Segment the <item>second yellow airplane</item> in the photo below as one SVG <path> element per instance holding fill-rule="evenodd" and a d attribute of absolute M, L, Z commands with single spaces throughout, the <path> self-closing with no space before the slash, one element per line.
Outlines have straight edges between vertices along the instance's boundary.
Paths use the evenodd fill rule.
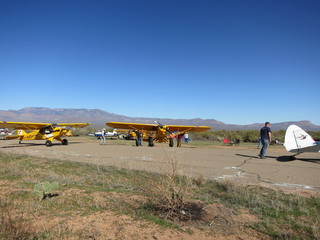
<path fill-rule="evenodd" d="M 150 147 L 154 146 L 154 142 L 169 142 L 169 147 L 173 147 L 174 143 L 173 141 L 174 137 L 180 134 L 187 132 L 200 132 L 207 131 L 211 129 L 211 127 L 205 126 L 196 126 L 174 125 L 163 125 L 157 122 L 157 124 L 148 124 L 136 123 L 114 122 L 108 122 L 105 124 L 113 128 L 122 129 L 126 129 L 138 131 L 141 131 L 143 140 L 148 142 L 148 144 Z"/>

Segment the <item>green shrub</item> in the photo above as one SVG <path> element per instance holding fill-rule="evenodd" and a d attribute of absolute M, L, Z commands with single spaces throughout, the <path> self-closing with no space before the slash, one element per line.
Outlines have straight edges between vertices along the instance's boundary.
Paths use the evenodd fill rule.
<path fill-rule="evenodd" d="M 39 183 L 34 186 L 34 188 L 33 192 L 36 197 L 40 200 L 45 200 L 43 199 L 49 198 L 55 196 L 57 196 L 57 194 L 54 194 L 51 192 L 59 187 L 59 184 L 56 182 L 51 182 L 53 183 L 47 182 L 46 182 L 42 184 Z"/>

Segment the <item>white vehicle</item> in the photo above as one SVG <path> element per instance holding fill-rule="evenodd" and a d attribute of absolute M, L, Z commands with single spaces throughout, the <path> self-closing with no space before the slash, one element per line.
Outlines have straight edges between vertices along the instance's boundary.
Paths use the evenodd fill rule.
<path fill-rule="evenodd" d="M 12 135 L 12 132 L 7 129 L 0 129 L 0 139 L 4 139 L 7 137 L 5 136 Z"/>
<path fill-rule="evenodd" d="M 115 128 L 113 132 L 105 132 L 104 136 L 107 138 L 119 138 L 119 134 L 117 132 Z M 102 132 L 100 131 L 98 131 L 94 133 L 94 135 L 96 138 L 100 138 L 102 136 Z"/>
<path fill-rule="evenodd" d="M 320 152 L 320 141 L 318 141 L 312 138 L 309 134 L 299 127 L 295 125 L 290 125 L 287 129 L 285 136 L 285 140 L 284 145 L 287 151 L 289 152 L 296 153 L 290 157 L 293 161 L 297 155 L 306 152 Z"/>

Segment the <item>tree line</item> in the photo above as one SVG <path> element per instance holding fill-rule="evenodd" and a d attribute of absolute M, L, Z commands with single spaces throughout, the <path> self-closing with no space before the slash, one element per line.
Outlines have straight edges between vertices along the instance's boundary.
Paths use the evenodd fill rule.
<path fill-rule="evenodd" d="M 249 142 L 253 143 L 258 141 L 260 135 L 260 131 L 258 130 L 242 130 L 232 131 L 220 130 L 218 131 L 213 131 L 194 133 L 190 133 L 191 138 L 194 140 L 203 140 L 218 141 L 222 141 L 226 138 L 230 140 L 239 140 L 242 142 Z M 286 131 L 284 130 L 279 130 L 277 131 L 273 131 L 272 136 L 272 137 L 274 141 L 276 140 L 283 144 L 285 136 Z M 310 131 L 308 132 L 313 138 L 317 139 L 320 139 L 320 132 L 315 132 Z"/>
<path fill-rule="evenodd" d="M 219 131 L 196 132 L 190 132 L 189 134 L 192 140 L 199 140 L 218 141 L 222 141 L 226 138 L 230 140 L 239 140 L 242 142 L 257 142 L 259 138 L 260 132 L 259 130 L 238 130 L 234 131 L 218 130 Z M 74 129 L 72 132 L 74 136 L 85 136 L 98 130 L 91 127 L 80 129 Z M 286 130 L 279 130 L 277 131 L 273 131 L 273 141 L 277 140 L 283 144 Z M 320 132 L 308 131 L 311 136 L 316 139 L 320 139 Z M 113 131 L 113 129 L 107 127 L 107 131 Z"/>

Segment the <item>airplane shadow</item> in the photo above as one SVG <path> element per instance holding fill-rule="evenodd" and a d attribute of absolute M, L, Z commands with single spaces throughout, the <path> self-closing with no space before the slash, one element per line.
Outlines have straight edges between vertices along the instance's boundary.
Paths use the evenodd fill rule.
<path fill-rule="evenodd" d="M 320 164 L 320 159 L 307 159 L 301 158 L 291 159 L 290 156 L 277 156 L 279 157 L 272 156 L 268 156 L 265 158 L 270 158 L 275 159 L 280 162 L 285 162 L 298 161 L 311 162 L 313 163 Z M 253 158 L 260 159 L 260 157 L 258 156 L 247 155 L 241 154 L 235 154 L 235 155 L 248 158 Z"/>
<path fill-rule="evenodd" d="M 22 143 L 18 145 L 12 145 L 0 147 L 3 148 L 21 148 L 25 147 L 36 146 L 42 145 L 44 144 L 29 143 Z"/>
<path fill-rule="evenodd" d="M 41 146 L 45 146 L 45 144 L 43 143 L 23 143 L 23 142 L 19 144 L 14 144 L 7 146 L 0 147 L 3 148 L 15 148 L 32 147 Z M 58 143 L 53 143 L 52 147 L 58 147 L 62 146 L 65 147 L 65 145 L 60 144 L 62 143 L 56 142 Z M 74 144 L 80 144 L 84 142 L 69 142 L 69 145 Z"/>
<path fill-rule="evenodd" d="M 310 162 L 318 164 L 320 164 L 320 159 L 311 159 L 303 158 L 299 158 L 295 157 L 297 158 L 295 159 L 290 158 L 290 156 L 280 156 L 275 159 L 280 162 L 284 162 L 299 161 Z"/>
<path fill-rule="evenodd" d="M 259 159 L 261 158 L 257 155 L 252 156 L 252 155 L 237 154 L 235 154 L 235 155 L 248 158 L 254 158 Z M 271 158 L 275 159 L 278 157 L 270 156 L 265 157 L 267 158 Z"/>

